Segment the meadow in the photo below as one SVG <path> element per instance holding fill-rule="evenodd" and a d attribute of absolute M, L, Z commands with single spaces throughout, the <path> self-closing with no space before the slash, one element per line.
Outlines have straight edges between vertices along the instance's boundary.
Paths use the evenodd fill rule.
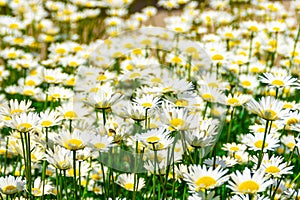
<path fill-rule="evenodd" d="M 156 0 L 0 0 L 0 199 L 39 199 L 76 200 L 80 199 L 135 200 L 149 199 L 228 200 L 300 200 L 300 91 L 300 43 L 300 1 L 234 0 L 198 0 Z"/>

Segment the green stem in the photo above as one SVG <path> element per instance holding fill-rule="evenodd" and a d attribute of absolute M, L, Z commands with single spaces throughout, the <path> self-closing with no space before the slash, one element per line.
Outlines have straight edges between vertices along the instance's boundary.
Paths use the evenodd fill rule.
<path fill-rule="evenodd" d="M 74 197 L 75 199 L 79 199 L 78 196 L 77 192 L 77 188 L 76 173 L 76 150 L 72 150 L 73 154 L 73 179 L 74 193 Z"/>
<path fill-rule="evenodd" d="M 234 113 L 235 111 L 235 107 L 233 107 L 231 113 L 229 125 L 227 135 L 227 143 L 231 142 L 230 141 L 231 135 L 231 131 L 233 119 Z"/>
<path fill-rule="evenodd" d="M 269 120 L 266 120 L 266 124 L 265 129 L 263 141 L 260 154 L 259 157 L 257 168 L 256 170 L 258 170 L 262 162 L 264 152 L 263 154 L 263 152 L 265 144 L 266 137 L 268 130 Z"/>

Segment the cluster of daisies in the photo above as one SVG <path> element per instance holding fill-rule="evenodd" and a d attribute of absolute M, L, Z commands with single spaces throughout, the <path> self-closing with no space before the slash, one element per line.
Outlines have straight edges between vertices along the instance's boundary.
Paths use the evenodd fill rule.
<path fill-rule="evenodd" d="M 136 2 L 132 0 L 11 0 L 0 0 L 0 126 L 1 130 L 0 145 L 0 199 L 177 199 L 200 200 L 222 199 L 245 200 L 300 199 L 300 105 L 299 101 L 300 29 L 299 21 L 300 1 L 285 3 L 261 0 L 247 1 L 240 0 L 208 1 L 176 0 L 159 0 L 156 5 L 149 5 L 136 12 L 132 11 Z M 155 23 L 157 13 L 168 13 L 163 20 L 164 27 L 156 27 L 145 25 Z"/>

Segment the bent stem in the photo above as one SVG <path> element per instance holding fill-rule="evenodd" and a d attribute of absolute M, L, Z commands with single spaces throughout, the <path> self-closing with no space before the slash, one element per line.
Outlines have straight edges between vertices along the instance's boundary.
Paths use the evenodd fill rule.
<path fill-rule="evenodd" d="M 231 132 L 233 118 L 235 110 L 235 107 L 233 107 L 231 113 L 229 125 L 227 135 L 227 143 L 229 143 L 230 142 Z"/>

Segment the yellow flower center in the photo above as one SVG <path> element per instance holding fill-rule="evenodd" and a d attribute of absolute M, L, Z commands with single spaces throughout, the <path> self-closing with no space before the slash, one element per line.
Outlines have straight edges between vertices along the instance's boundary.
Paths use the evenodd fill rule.
<path fill-rule="evenodd" d="M 136 72 L 133 73 L 129 75 L 131 76 L 128 76 L 132 79 L 134 79 L 141 76 L 141 74 Z"/>
<path fill-rule="evenodd" d="M 183 119 L 177 118 L 173 118 L 170 122 L 170 123 L 173 127 L 177 127 L 181 126 L 185 124 L 185 121 Z"/>
<path fill-rule="evenodd" d="M 132 183 L 126 183 L 124 186 L 125 189 L 127 190 L 131 190 L 131 192 L 134 188 L 134 184 Z"/>
<path fill-rule="evenodd" d="M 30 86 L 35 86 L 36 84 L 34 80 L 29 80 L 27 81 L 26 81 L 25 85 Z"/>
<path fill-rule="evenodd" d="M 203 94 L 202 93 L 202 97 L 205 101 L 206 100 L 210 101 L 208 100 L 214 100 L 214 98 L 211 94 L 207 93 Z"/>
<path fill-rule="evenodd" d="M 246 80 L 241 82 L 242 86 L 247 87 L 251 86 L 252 85 L 250 81 Z"/>
<path fill-rule="evenodd" d="M 11 59 L 12 58 L 16 58 L 17 56 L 16 52 L 9 52 L 7 55 L 7 57 Z"/>
<path fill-rule="evenodd" d="M 19 27 L 20 26 L 16 23 L 11 23 L 9 26 L 9 28 L 14 29 L 18 29 Z"/>
<path fill-rule="evenodd" d="M 69 64 L 71 67 L 77 67 L 78 65 L 79 64 L 75 61 L 70 61 Z"/>
<path fill-rule="evenodd" d="M 11 110 L 10 114 L 11 112 L 12 115 L 16 113 L 22 113 L 24 111 L 21 109 L 14 109 L 15 110 Z"/>
<path fill-rule="evenodd" d="M 227 103 L 233 105 L 235 105 L 239 103 L 239 100 L 235 98 L 231 98 L 227 100 Z"/>
<path fill-rule="evenodd" d="M 34 91 L 32 90 L 25 90 L 23 93 L 25 94 L 23 95 L 32 96 L 34 95 Z"/>
<path fill-rule="evenodd" d="M 46 120 L 44 121 L 40 124 L 44 127 L 48 127 L 52 125 L 54 123 L 48 120 Z"/>
<path fill-rule="evenodd" d="M 231 149 L 229 150 L 234 151 L 239 151 L 239 148 L 237 146 L 233 146 L 229 148 Z"/>
<path fill-rule="evenodd" d="M 52 76 L 47 75 L 43 77 L 45 78 L 44 79 L 47 81 L 54 81 L 56 79 Z"/>
<path fill-rule="evenodd" d="M 149 137 L 145 140 L 149 143 L 156 143 L 161 139 L 159 137 L 155 136 L 150 136 L 152 137 Z"/>
<path fill-rule="evenodd" d="M 284 86 L 284 82 L 281 80 L 280 80 L 276 79 L 278 80 L 274 80 L 270 83 L 275 86 L 280 86 L 278 87 L 283 86 Z"/>
<path fill-rule="evenodd" d="M 244 193 L 256 193 L 259 189 L 259 185 L 254 181 L 252 180 L 248 180 L 243 182 L 237 187 L 239 188 L 237 188 L 239 192 Z"/>
<path fill-rule="evenodd" d="M 98 149 L 102 149 L 106 147 L 107 146 L 103 143 L 99 142 L 100 143 L 96 143 L 95 142 L 94 147 Z"/>
<path fill-rule="evenodd" d="M 294 142 L 290 142 L 285 145 L 290 149 L 293 149 L 295 147 L 295 143 Z"/>
<path fill-rule="evenodd" d="M 212 60 L 224 60 L 224 57 L 220 54 L 216 54 L 212 56 Z"/>
<path fill-rule="evenodd" d="M 32 188 L 32 194 L 35 196 L 41 196 L 42 192 L 39 188 Z"/>
<path fill-rule="evenodd" d="M 223 35 L 227 38 L 233 39 L 232 38 L 234 37 L 233 33 L 229 32 L 228 32 Z"/>
<path fill-rule="evenodd" d="M 17 44 L 21 44 L 25 41 L 23 40 L 25 39 L 18 37 L 14 39 L 14 43 Z"/>
<path fill-rule="evenodd" d="M 274 110 L 268 109 L 264 111 L 264 113 L 265 117 L 269 120 L 274 120 L 278 119 L 278 115 L 277 114 Z"/>
<path fill-rule="evenodd" d="M 97 78 L 98 81 L 103 81 L 107 80 L 107 78 L 103 73 L 101 76 L 100 74 Z"/>
<path fill-rule="evenodd" d="M 251 25 L 249 28 L 251 31 L 256 32 L 258 31 L 258 27 L 254 25 Z"/>
<path fill-rule="evenodd" d="M 64 118 L 69 119 L 73 119 L 78 117 L 78 115 L 73 111 L 68 111 L 64 114 Z"/>
<path fill-rule="evenodd" d="M 201 177 L 197 180 L 196 180 L 195 184 L 200 188 L 207 189 L 213 186 L 217 183 L 215 179 L 210 176 L 203 176 Z"/>
<path fill-rule="evenodd" d="M 254 143 L 255 147 L 260 148 L 262 148 L 263 142 L 263 140 L 259 140 Z M 264 148 L 268 146 L 268 143 L 266 142 L 265 141 Z"/>
<path fill-rule="evenodd" d="M 291 118 L 287 120 L 286 124 L 288 125 L 295 124 L 296 124 L 300 121 L 296 118 Z"/>
<path fill-rule="evenodd" d="M 32 125 L 28 123 L 22 123 L 18 125 L 17 124 L 17 128 L 18 130 L 26 132 L 27 131 L 31 128 L 32 128 Z"/>
<path fill-rule="evenodd" d="M 148 108 L 150 108 L 154 105 L 150 102 L 145 102 L 141 104 L 142 106 Z"/>
<path fill-rule="evenodd" d="M 97 174 L 92 174 L 91 178 L 94 180 L 98 180 L 97 181 L 101 180 L 101 176 L 100 176 Z"/>
<path fill-rule="evenodd" d="M 180 57 L 176 56 L 174 56 L 171 61 L 171 62 L 176 63 L 181 63 L 182 61 L 182 59 Z"/>
<path fill-rule="evenodd" d="M 270 166 L 266 168 L 265 171 L 267 173 L 276 173 L 280 172 L 280 169 L 278 167 L 274 166 Z"/>
<path fill-rule="evenodd" d="M 258 132 L 264 133 L 265 129 L 266 128 L 261 127 L 257 129 L 257 133 Z"/>
<path fill-rule="evenodd" d="M 187 101 L 183 99 L 178 99 L 175 103 L 176 106 L 185 107 L 183 106 L 188 106 L 188 101 Z"/>
<path fill-rule="evenodd" d="M 67 169 L 71 167 L 67 161 L 62 161 L 58 163 L 60 169 Z"/>
<path fill-rule="evenodd" d="M 220 86 L 215 82 L 211 82 L 207 84 L 209 85 L 207 86 L 217 88 Z"/>
<path fill-rule="evenodd" d="M 62 48 L 58 48 L 54 51 L 56 51 L 56 53 L 61 54 L 65 54 L 66 53 L 66 49 Z"/>
<path fill-rule="evenodd" d="M 8 186 L 4 186 L 2 190 L 4 194 L 13 194 L 17 192 L 17 187 L 13 185 L 6 185 Z"/>
<path fill-rule="evenodd" d="M 69 139 L 66 144 L 65 147 L 72 150 L 77 150 L 83 148 L 83 144 L 82 140 L 74 138 L 73 139 Z"/>

